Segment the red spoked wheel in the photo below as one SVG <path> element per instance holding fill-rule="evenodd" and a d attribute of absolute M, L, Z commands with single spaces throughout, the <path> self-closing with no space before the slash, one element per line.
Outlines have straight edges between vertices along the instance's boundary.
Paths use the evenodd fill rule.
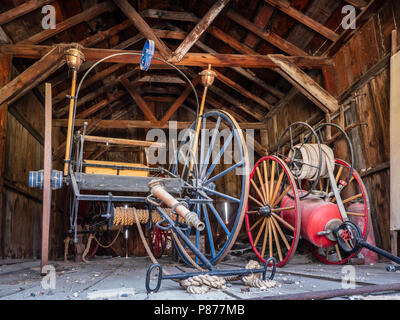
<path fill-rule="evenodd" d="M 334 171 L 338 188 L 343 190 L 340 193 L 348 218 L 359 227 L 362 232 L 363 238 L 366 239 L 370 228 L 370 204 L 366 188 L 358 172 L 355 169 L 347 185 L 345 181 L 349 176 L 350 169 L 350 165 L 344 161 L 339 159 L 335 159 L 335 169 Z M 337 243 L 333 246 L 328 248 L 319 248 L 308 242 L 306 242 L 314 256 L 320 261 L 326 264 L 340 265 L 345 263 L 350 259 L 355 256 L 355 253 L 349 255 L 345 251 L 341 249 Z M 318 185 L 320 190 L 329 193 L 331 187 L 326 178 L 320 180 Z M 332 203 L 336 203 L 336 198 L 334 197 L 329 199 Z"/>
<path fill-rule="evenodd" d="M 155 226 L 151 232 L 151 245 L 152 251 L 154 255 L 156 258 L 160 258 L 163 254 L 167 244 L 168 236 L 168 231 L 163 230 Z"/>
<path fill-rule="evenodd" d="M 277 157 L 273 156 L 267 156 L 257 161 L 250 177 L 250 186 L 248 206 L 245 218 L 245 222 L 247 231 L 251 245 L 258 258 L 262 263 L 266 263 L 266 258 L 273 257 L 278 261 L 277 267 L 281 267 L 285 265 L 295 253 L 299 239 L 301 222 L 300 209 L 298 191 L 294 178 L 292 174 L 284 161 Z M 293 206 L 287 208 L 281 206 L 283 199 L 290 194 L 295 200 Z M 286 213 L 291 212 L 291 217 Z"/>

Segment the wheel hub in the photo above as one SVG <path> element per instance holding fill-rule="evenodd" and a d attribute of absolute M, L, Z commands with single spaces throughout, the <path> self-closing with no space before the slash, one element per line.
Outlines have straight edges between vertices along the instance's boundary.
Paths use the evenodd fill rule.
<path fill-rule="evenodd" d="M 272 213 L 272 211 L 270 205 L 265 205 L 267 206 L 263 207 L 258 210 L 258 214 L 261 216 L 270 217 Z"/>

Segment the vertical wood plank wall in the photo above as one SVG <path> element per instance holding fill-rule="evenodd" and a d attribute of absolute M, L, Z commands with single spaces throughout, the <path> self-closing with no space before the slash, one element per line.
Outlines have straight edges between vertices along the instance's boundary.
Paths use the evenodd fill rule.
<path fill-rule="evenodd" d="M 1 213 L 2 223 L 0 232 L 2 236 L 2 254 L 4 258 L 40 258 L 41 234 L 42 190 L 29 189 L 28 180 L 29 171 L 43 169 L 43 145 L 8 111 L 6 125 L 6 140 L 4 166 L 4 197 L 5 201 Z M 50 225 L 50 239 L 49 258 L 54 259 L 62 255 L 63 247 L 63 240 L 66 229 L 65 224 L 65 214 L 55 209 L 55 203 L 58 202 L 58 207 L 63 207 L 62 197 L 58 191 L 52 195 L 53 202 Z M 44 133 L 44 109 L 33 93 L 29 93 L 8 107 L 14 109 L 23 118 L 43 137 Z M 53 146 L 59 142 L 54 138 Z"/>

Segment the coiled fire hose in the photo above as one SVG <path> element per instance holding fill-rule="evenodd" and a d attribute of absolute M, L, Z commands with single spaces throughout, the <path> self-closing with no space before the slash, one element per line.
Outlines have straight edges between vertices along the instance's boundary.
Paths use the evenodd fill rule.
<path fill-rule="evenodd" d="M 299 144 L 294 147 L 296 153 L 300 152 L 302 159 L 303 166 L 292 169 L 293 174 L 300 180 L 306 180 L 315 181 L 318 177 L 319 165 L 320 161 L 319 156 L 319 144 Z M 329 169 L 333 170 L 335 164 L 335 160 L 333 150 L 328 146 L 324 144 L 321 144 L 321 154 L 322 160 L 320 176 L 322 178 L 329 178 Z M 292 159 L 294 155 L 294 151 L 292 149 L 289 154 L 289 159 Z M 296 164 L 299 159 L 295 159 L 294 163 Z"/>

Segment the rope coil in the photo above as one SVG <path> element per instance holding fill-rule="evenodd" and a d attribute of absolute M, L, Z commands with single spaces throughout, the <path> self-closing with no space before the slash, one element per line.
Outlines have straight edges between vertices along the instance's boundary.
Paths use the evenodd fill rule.
<path fill-rule="evenodd" d="M 146 224 L 149 220 L 150 214 L 148 209 L 139 209 L 132 207 L 127 208 L 123 207 L 114 207 L 114 212 L 113 225 L 118 226 L 130 226 L 134 225 L 136 221 L 134 211 L 136 212 L 136 215 L 140 224 Z M 155 211 L 153 211 L 152 218 L 152 223 L 155 224 L 162 221 L 161 216 Z M 172 217 L 172 210 L 167 208 L 163 210 L 165 210 L 170 217 Z M 179 217 L 179 222 L 183 222 L 183 218 Z"/>

